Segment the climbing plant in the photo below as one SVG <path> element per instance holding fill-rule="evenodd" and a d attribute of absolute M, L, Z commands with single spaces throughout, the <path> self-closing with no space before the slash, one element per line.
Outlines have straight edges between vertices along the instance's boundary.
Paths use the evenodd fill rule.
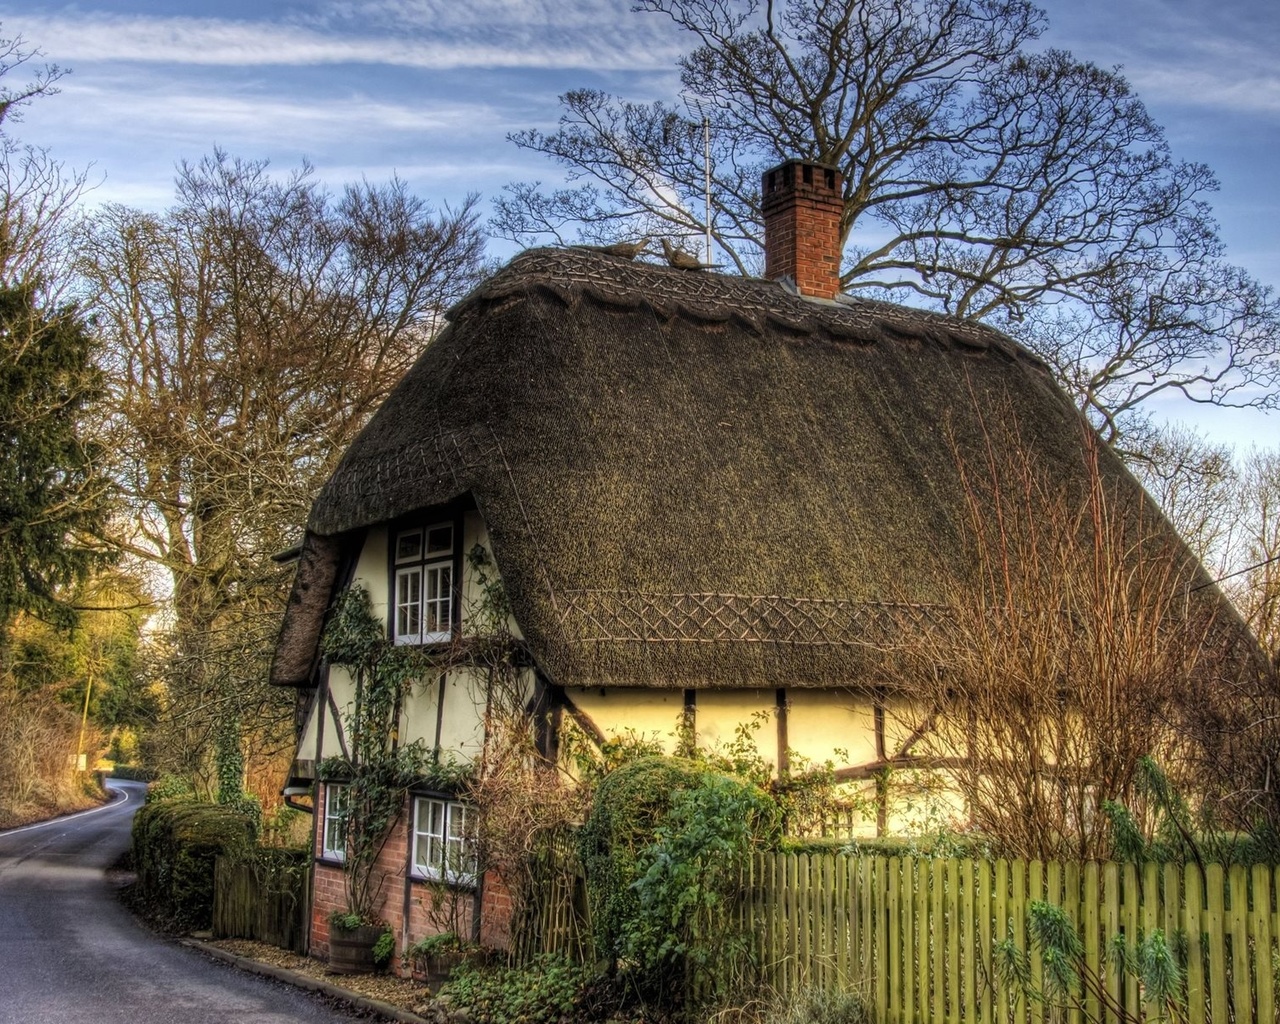
<path fill-rule="evenodd" d="M 386 638 L 383 626 L 373 614 L 368 593 L 356 585 L 340 595 L 323 636 L 322 648 L 331 663 L 348 668 L 355 687 L 355 698 L 343 719 L 349 745 L 347 754 L 324 759 L 318 768 L 322 781 L 344 784 L 344 876 L 347 907 L 344 920 L 376 924 L 385 881 L 375 864 L 404 808 L 409 787 L 437 772 L 455 773 L 453 765 L 445 765 L 420 742 L 405 744 L 396 743 L 396 721 L 401 703 L 412 682 L 423 677 L 426 666 L 421 649 L 394 645 Z"/>

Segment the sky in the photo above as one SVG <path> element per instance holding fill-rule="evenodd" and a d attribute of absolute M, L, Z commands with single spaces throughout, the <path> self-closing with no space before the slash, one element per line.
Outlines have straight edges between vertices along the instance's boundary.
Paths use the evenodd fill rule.
<path fill-rule="evenodd" d="M 175 165 L 197 161 L 216 147 L 284 171 L 309 161 L 321 181 L 384 180 L 394 173 L 435 205 L 456 204 L 475 191 L 488 203 L 510 180 L 557 180 L 556 168 L 506 141 L 513 130 L 554 127 L 561 92 L 594 86 L 634 100 L 671 99 L 679 92 L 674 62 L 688 44 L 664 18 L 631 13 L 622 0 L 0 0 L 0 35 L 19 35 L 68 70 L 59 95 L 31 104 L 11 133 L 90 173 L 89 203 L 116 202 L 157 210 L 171 203 Z M 1275 188 L 1280 149 L 1280 6 L 1279 0 L 1041 0 L 1051 25 L 1042 42 L 1123 72 L 1165 130 L 1175 156 L 1211 165 L 1222 186 L 1213 203 L 1230 259 L 1280 288 L 1280 198 Z M 1280 441 L 1280 414 L 1205 410 L 1171 402 L 1157 413 L 1188 422 L 1217 439 L 1271 446 Z"/>

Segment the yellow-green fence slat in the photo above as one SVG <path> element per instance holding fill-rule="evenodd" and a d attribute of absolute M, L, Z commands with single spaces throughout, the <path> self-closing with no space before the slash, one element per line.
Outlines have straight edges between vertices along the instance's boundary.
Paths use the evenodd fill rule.
<path fill-rule="evenodd" d="M 1188 1024 L 1206 1024 L 1206 1004 L 1205 967 L 1203 953 L 1203 943 L 1205 923 L 1204 894 L 1204 883 L 1199 865 L 1189 863 L 1183 870 L 1184 909 L 1183 926 L 1187 941 L 1186 983 Z"/>
<path fill-rule="evenodd" d="M 976 996 L 979 1008 L 980 1024 L 994 1024 L 994 988 L 991 982 L 992 961 L 993 907 L 992 897 L 993 867 L 987 860 L 981 860 L 976 865 L 978 948 L 980 963 L 976 965 L 978 972 L 978 988 Z"/>
<path fill-rule="evenodd" d="M 1248 892 L 1249 872 L 1244 866 L 1234 865 L 1228 871 L 1228 893 L 1229 899 L 1228 922 L 1231 950 L 1231 984 L 1234 1019 L 1238 1024 L 1249 1024 L 1251 1017 L 1250 1009 L 1253 1003 L 1249 953 L 1248 926 Z"/>
<path fill-rule="evenodd" d="M 1256 1018 L 1258 1022 L 1274 1021 L 1276 1017 L 1274 972 L 1272 968 L 1272 945 L 1271 914 L 1272 898 L 1271 871 L 1265 864 L 1252 867 L 1251 877 L 1252 895 L 1252 910 L 1250 924 L 1255 975 L 1256 999 Z"/>
<path fill-rule="evenodd" d="M 1210 864 L 1205 867 L 1207 908 L 1206 916 L 1209 992 L 1208 1020 L 1216 1022 L 1229 1020 L 1227 978 L 1225 888 L 1224 872 L 1221 865 Z"/>

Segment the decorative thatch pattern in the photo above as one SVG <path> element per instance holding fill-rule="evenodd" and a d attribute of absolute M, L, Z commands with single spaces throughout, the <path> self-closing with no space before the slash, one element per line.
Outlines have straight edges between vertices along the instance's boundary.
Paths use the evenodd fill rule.
<path fill-rule="evenodd" d="M 1082 449 L 1088 428 L 1039 360 L 989 328 L 877 302 L 803 300 L 775 283 L 678 270 L 573 249 L 533 251 L 520 256 L 468 298 L 347 453 L 312 509 L 310 535 L 336 537 L 471 494 L 486 523 L 514 613 L 542 671 L 562 685 L 722 686 L 847 685 L 873 680 L 896 638 L 922 625 L 918 618 L 973 578 L 966 528 L 976 500 L 964 464 L 998 465 L 1015 452 L 1077 494 L 1086 486 Z M 1112 454 L 1101 453 L 1102 481 L 1158 523 L 1159 515 Z M 319 636 L 315 601 L 291 606 L 285 637 Z M 308 659 L 281 654 L 272 673 L 276 682 L 297 683 Z"/>
<path fill-rule="evenodd" d="M 580 591 L 559 591 L 556 604 L 566 643 L 626 642 L 659 643 L 753 643 L 793 645 L 868 647 L 878 650 L 890 649 L 900 637 L 939 625 L 945 614 L 942 606 L 787 597 L 779 595 L 697 594 L 658 594 L 629 591 Z"/>

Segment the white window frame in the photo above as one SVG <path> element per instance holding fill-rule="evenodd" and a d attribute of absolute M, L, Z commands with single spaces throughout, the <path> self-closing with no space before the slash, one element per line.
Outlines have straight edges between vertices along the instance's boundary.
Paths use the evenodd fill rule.
<path fill-rule="evenodd" d="M 475 886 L 477 879 L 476 845 L 473 829 L 475 810 L 472 805 L 448 797 L 423 795 L 414 797 L 414 803 L 411 864 L 413 877 L 462 886 Z M 432 809 L 439 811 L 438 821 L 432 822 Z"/>
<path fill-rule="evenodd" d="M 450 521 L 395 532 L 393 539 L 395 562 L 392 586 L 391 616 L 395 644 L 400 645 L 417 645 L 449 642 L 453 635 L 454 593 L 455 586 L 454 555 L 458 538 L 456 525 Z M 448 549 L 428 550 L 432 534 L 447 529 L 449 533 Z M 415 536 L 418 544 L 410 553 L 402 556 L 400 552 L 405 540 Z M 416 619 L 416 629 L 408 627 Z"/>
<path fill-rule="evenodd" d="M 347 802 L 349 791 L 345 784 L 326 783 L 321 839 L 321 854 L 324 859 L 340 861 L 345 861 L 345 848 L 347 821 Z M 331 842 L 331 838 L 336 841 L 336 846 Z"/>
<path fill-rule="evenodd" d="M 395 575 L 394 606 L 396 644 L 421 643 L 423 616 L 422 596 L 424 568 L 419 564 L 410 567 L 397 569 Z M 410 623 L 403 621 L 409 614 L 413 616 L 413 628 L 409 628 Z M 402 580 L 407 584 L 407 588 L 402 588 Z"/>

